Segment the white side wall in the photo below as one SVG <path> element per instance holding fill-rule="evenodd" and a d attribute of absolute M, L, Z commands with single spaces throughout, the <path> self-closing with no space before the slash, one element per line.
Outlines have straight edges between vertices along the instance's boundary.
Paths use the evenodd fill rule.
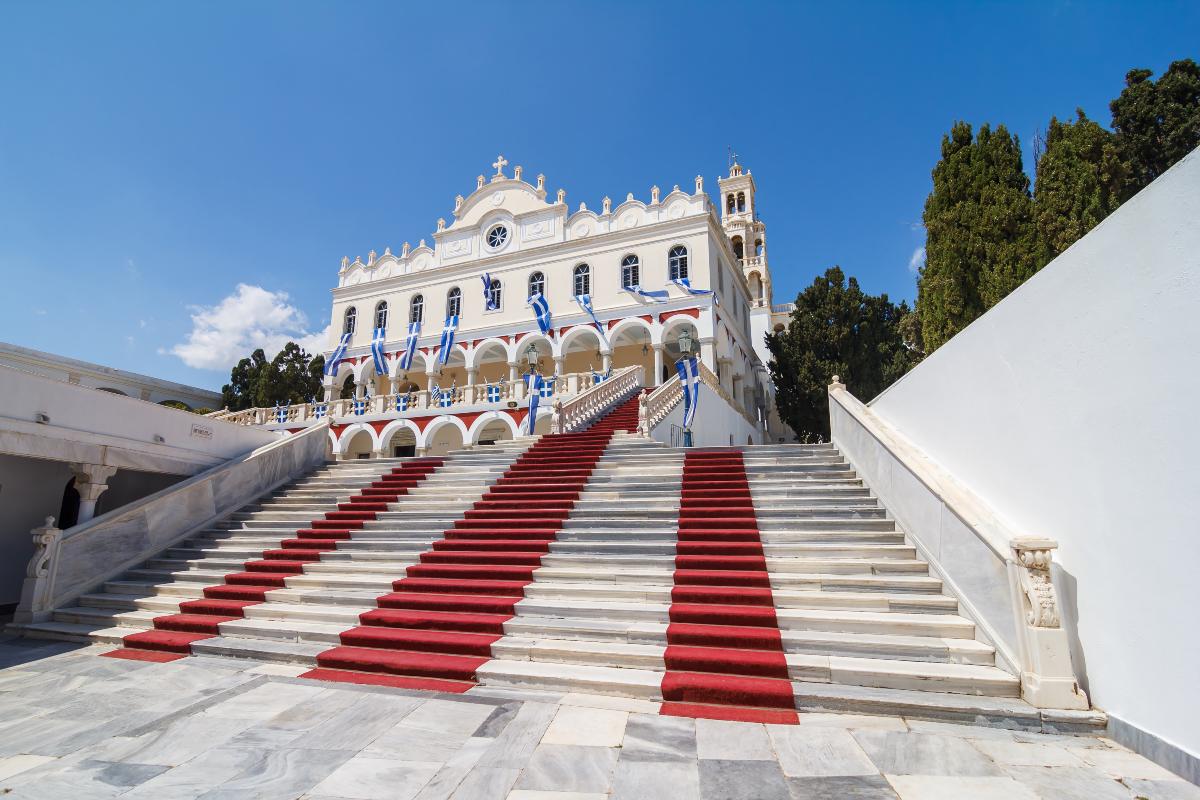
<path fill-rule="evenodd" d="M 1195 688 L 1200 652 L 1196 614 L 1200 606 L 1200 524 L 1197 520 L 1200 438 L 1195 405 L 1200 395 L 1200 154 L 1197 150 L 870 404 L 871 410 L 998 511 L 1015 531 L 1058 539 L 1056 580 L 1077 671 L 1094 704 L 1124 725 L 1146 732 L 1194 756 L 1200 753 L 1200 697 Z"/>
<path fill-rule="evenodd" d="M 754 444 L 763 444 L 762 435 L 745 418 L 707 385 L 700 383 L 700 397 L 692 426 L 694 447 L 707 447 Z M 681 445 L 680 432 L 676 431 L 677 440 L 672 443 L 672 426 L 682 428 L 684 406 L 681 400 L 651 431 L 652 438 L 668 444 Z"/>

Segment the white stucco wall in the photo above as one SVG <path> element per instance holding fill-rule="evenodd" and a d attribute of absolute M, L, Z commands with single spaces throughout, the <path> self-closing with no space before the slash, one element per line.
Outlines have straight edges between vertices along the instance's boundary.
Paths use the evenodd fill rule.
<path fill-rule="evenodd" d="M 1198 494 L 1200 437 L 1194 404 L 1200 396 L 1200 151 L 1196 151 L 871 403 L 871 410 L 996 509 L 1016 531 L 1060 541 L 1056 579 L 1077 671 L 1094 704 L 1116 718 L 1194 755 L 1200 754 L 1200 700 L 1195 688 L 1200 652 L 1196 614 L 1200 606 L 1200 531 L 1194 501 Z"/>
<path fill-rule="evenodd" d="M 702 383 L 700 387 L 700 397 L 692 424 L 693 446 L 704 447 L 756 444 L 763 444 L 762 435 L 737 411 L 707 385 Z M 652 438 L 672 445 L 672 426 L 682 427 L 684 406 L 681 400 L 652 430 Z M 677 431 L 675 445 L 682 445 L 681 433 Z"/>

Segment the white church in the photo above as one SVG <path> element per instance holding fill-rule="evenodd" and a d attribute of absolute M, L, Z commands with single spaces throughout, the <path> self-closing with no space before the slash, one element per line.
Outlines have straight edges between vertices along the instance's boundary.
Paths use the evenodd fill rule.
<path fill-rule="evenodd" d="M 612 382 L 611 392 L 670 386 L 649 400 L 647 432 L 662 441 L 680 441 L 678 382 L 672 381 L 683 347 L 699 357 L 705 390 L 697 408 L 696 444 L 759 444 L 792 439 L 776 412 L 763 335 L 786 320 L 790 305 L 773 310 L 764 223 L 757 216 L 754 178 L 736 162 L 719 182 L 721 201 L 715 208 L 698 175 L 692 190 L 650 188 L 648 202 L 630 195 L 616 205 L 606 196 L 596 211 L 582 203 L 572 212 L 562 189 L 550 197 L 543 174 L 528 183 L 519 165 L 506 175 L 507 161 L 500 155 L 490 177 L 477 176 L 474 192 L 454 198 L 452 221 L 438 219 L 432 242 L 342 261 L 333 295 L 332 319 L 341 323 L 340 338 L 329 343 L 324 399 L 285 409 L 258 409 L 228 414 L 226 420 L 297 431 L 329 416 L 331 454 L 340 459 L 449 453 L 456 448 L 552 430 L 554 413 L 570 415 L 573 401 L 598 382 Z M 529 375 L 543 376 L 537 420 L 529 424 Z M 531 300 L 544 298 L 542 321 Z"/>

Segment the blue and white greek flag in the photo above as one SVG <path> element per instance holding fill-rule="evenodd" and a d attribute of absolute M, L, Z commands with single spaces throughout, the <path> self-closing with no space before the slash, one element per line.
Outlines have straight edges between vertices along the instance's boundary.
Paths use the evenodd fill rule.
<path fill-rule="evenodd" d="M 286 405 L 277 403 L 275 410 L 276 419 L 278 423 L 285 423 L 288 418 L 288 406 Z"/>
<path fill-rule="evenodd" d="M 455 390 L 451 389 L 442 392 L 438 402 L 438 406 L 445 408 L 451 407 L 454 401 L 455 394 Z"/>
<path fill-rule="evenodd" d="M 689 429 L 694 418 L 699 394 L 699 363 L 697 357 L 688 357 L 677 360 L 676 365 L 685 404 L 683 424 L 683 428 Z"/>
<path fill-rule="evenodd" d="M 328 407 L 326 403 L 317 404 L 314 397 L 313 404 L 314 402 L 314 417 L 317 419 L 322 419 L 326 417 Z"/>
<path fill-rule="evenodd" d="M 488 383 L 486 386 L 486 399 L 488 403 L 496 403 L 500 402 L 501 396 L 500 386 Z"/>
<path fill-rule="evenodd" d="M 485 272 L 481 277 L 483 284 L 483 290 L 486 310 L 499 310 L 499 305 L 494 300 L 492 290 L 492 280 L 489 273 Z"/>
<path fill-rule="evenodd" d="M 439 345 L 440 349 L 439 356 L 439 363 L 444 366 L 447 363 L 454 345 L 456 331 L 458 324 L 458 315 L 450 315 L 446 320 Z"/>
<path fill-rule="evenodd" d="M 552 327 L 552 320 L 547 301 L 542 293 L 529 296 L 527 303 L 533 308 L 538 326 L 542 334 L 548 334 Z"/>
<path fill-rule="evenodd" d="M 530 389 L 529 394 L 528 431 L 529 435 L 533 435 L 535 431 L 538 409 L 542 395 L 542 391 L 544 382 L 541 374 L 533 373 L 529 378 Z"/>
<path fill-rule="evenodd" d="M 708 295 L 713 294 L 712 290 L 700 289 L 692 287 L 690 281 L 686 276 L 681 278 L 673 279 L 671 282 L 692 295 Z"/>
<path fill-rule="evenodd" d="M 430 386 L 430 404 L 436 406 L 441 402 L 442 390 L 438 384 L 435 383 Z"/>
<path fill-rule="evenodd" d="M 352 334 L 348 332 L 342 334 L 339 343 L 325 365 L 324 372 L 325 376 L 335 376 L 340 362 L 344 359 Z"/>
<path fill-rule="evenodd" d="M 365 399 L 356 398 L 352 404 L 352 411 L 354 415 L 361 415 L 365 414 L 367 403 Z"/>
<path fill-rule="evenodd" d="M 407 372 L 411 367 L 414 355 L 417 349 L 417 344 L 420 334 L 420 321 L 415 321 L 410 324 L 405 346 L 405 350 L 400 360 L 399 369 L 402 371 Z"/>
<path fill-rule="evenodd" d="M 384 350 L 385 329 L 381 327 L 373 330 L 372 340 L 370 348 L 374 364 L 374 367 L 377 375 L 382 376 L 387 375 L 387 365 Z"/>
<path fill-rule="evenodd" d="M 395 403 L 397 411 L 403 412 L 408 410 L 410 402 L 408 393 L 397 396 Z"/>
<path fill-rule="evenodd" d="M 558 378 L 557 373 L 555 375 L 542 381 L 542 385 L 538 388 L 542 398 L 549 398 L 553 397 Z"/>
<path fill-rule="evenodd" d="M 605 346 L 609 345 L 604 328 L 595 315 L 592 304 L 590 294 L 583 294 L 581 295 L 576 295 L 574 299 L 589 315 Z"/>
<path fill-rule="evenodd" d="M 599 373 L 595 371 L 591 371 L 593 385 L 599 384 L 604 380 L 604 376 Z"/>
<path fill-rule="evenodd" d="M 627 291 L 646 298 L 655 303 L 662 303 L 667 301 L 669 295 L 666 290 L 646 290 L 637 284 L 623 287 Z"/>

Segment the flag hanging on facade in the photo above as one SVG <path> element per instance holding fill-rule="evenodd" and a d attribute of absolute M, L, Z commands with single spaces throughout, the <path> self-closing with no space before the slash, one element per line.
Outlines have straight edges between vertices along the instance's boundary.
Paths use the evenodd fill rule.
<path fill-rule="evenodd" d="M 492 292 L 492 281 L 489 273 L 485 272 L 481 277 L 483 283 L 483 287 L 485 306 L 486 310 L 499 310 L 499 305 L 494 300 Z"/>
<path fill-rule="evenodd" d="M 329 377 L 335 376 L 340 363 L 344 358 L 352 335 L 349 331 L 342 334 L 340 341 L 330 358 L 325 365 L 324 374 Z"/>
<path fill-rule="evenodd" d="M 454 344 L 456 331 L 458 324 L 458 315 L 452 315 L 447 317 L 439 345 L 440 349 L 439 356 L 439 364 L 444 365 L 448 362 L 449 357 Z"/>
<path fill-rule="evenodd" d="M 314 417 L 317 419 L 324 419 L 327 413 L 327 404 L 322 402 L 318 404 L 313 397 L 314 411 Z"/>
<path fill-rule="evenodd" d="M 688 278 L 683 277 L 681 278 L 673 279 L 672 283 L 676 285 L 692 295 L 708 295 L 713 294 L 712 290 L 700 289 L 692 287 Z"/>
<path fill-rule="evenodd" d="M 385 329 L 381 327 L 374 329 L 372 338 L 371 351 L 375 370 L 377 375 L 382 376 L 387 375 L 387 368 L 386 357 L 384 353 L 384 349 Z"/>
<path fill-rule="evenodd" d="M 547 301 L 542 293 L 529 296 L 527 303 L 533 308 L 538 326 L 542 334 L 548 334 L 552 327 L 552 320 Z"/>
<path fill-rule="evenodd" d="M 667 301 L 669 295 L 666 290 L 646 290 L 637 284 L 625 286 L 625 290 L 646 298 L 656 303 L 662 303 Z"/>
<path fill-rule="evenodd" d="M 533 373 L 529 381 L 530 389 L 529 394 L 528 431 L 529 435 L 534 435 L 539 404 L 542 396 L 542 392 L 544 382 L 541 374 Z"/>
<path fill-rule="evenodd" d="M 400 412 L 408 411 L 410 401 L 408 394 L 403 394 L 396 397 L 396 410 Z"/>
<path fill-rule="evenodd" d="M 486 394 L 487 402 L 492 403 L 499 403 L 501 393 L 499 384 L 495 385 L 488 383 L 486 386 Z"/>
<path fill-rule="evenodd" d="M 420 321 L 415 321 L 410 324 L 405 346 L 405 350 L 400 360 L 399 369 L 402 371 L 407 372 L 411 367 L 414 355 L 417 349 L 417 343 L 420 333 Z"/>
<path fill-rule="evenodd" d="M 549 379 L 543 379 L 539 391 L 542 398 L 549 398 L 553 397 L 558 378 L 557 373 Z"/>
<path fill-rule="evenodd" d="M 590 294 L 575 295 L 576 302 L 587 312 L 591 319 L 593 325 L 598 332 L 605 346 L 608 347 L 608 340 L 604 328 L 595 315 L 592 304 Z"/>
<path fill-rule="evenodd" d="M 366 408 L 366 399 L 356 398 L 355 399 L 352 404 L 352 410 L 354 415 L 361 415 L 365 414 Z"/>
<path fill-rule="evenodd" d="M 276 418 L 278 423 L 286 423 L 288 416 L 288 406 L 286 405 L 277 403 L 275 411 Z"/>
<path fill-rule="evenodd" d="M 683 428 L 690 428 L 695 415 L 699 391 L 699 365 L 697 357 L 685 357 L 677 361 L 676 365 L 685 404 L 684 413 Z"/>

